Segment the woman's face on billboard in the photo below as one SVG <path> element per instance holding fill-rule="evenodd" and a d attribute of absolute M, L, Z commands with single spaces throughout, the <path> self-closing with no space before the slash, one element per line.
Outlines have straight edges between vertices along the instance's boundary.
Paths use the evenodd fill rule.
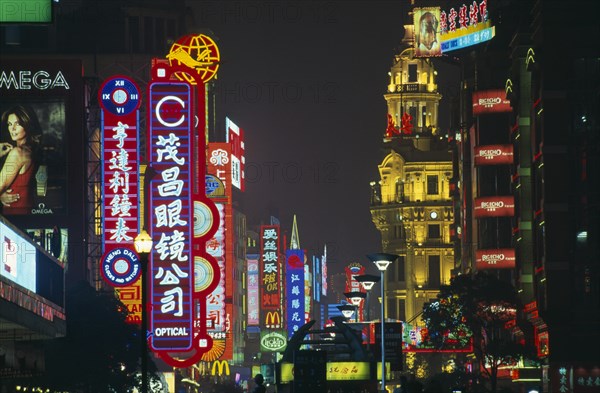
<path fill-rule="evenodd" d="M 26 131 L 18 118 L 15 114 L 9 114 L 7 121 L 8 130 L 13 141 L 17 142 L 26 138 Z"/>

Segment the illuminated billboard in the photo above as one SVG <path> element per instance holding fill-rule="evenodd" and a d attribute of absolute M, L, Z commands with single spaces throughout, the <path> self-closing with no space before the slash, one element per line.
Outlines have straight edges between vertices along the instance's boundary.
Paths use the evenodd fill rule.
<path fill-rule="evenodd" d="M 282 327 L 280 290 L 281 268 L 279 261 L 280 237 L 280 228 L 277 224 L 270 226 L 261 226 L 260 231 L 260 237 L 261 239 L 259 267 L 260 275 L 260 284 L 261 326 L 270 329 L 278 329 Z"/>
<path fill-rule="evenodd" d="M 510 102 L 506 97 L 505 89 L 497 89 L 495 90 L 475 91 L 472 95 L 472 101 L 473 115 L 476 116 L 484 114 L 497 113 L 502 113 L 511 112 L 512 110 Z"/>
<path fill-rule="evenodd" d="M 232 185 L 242 191 L 245 191 L 245 151 L 244 134 L 243 130 L 234 123 L 228 118 L 226 118 L 225 123 L 226 123 L 227 141 L 231 147 L 231 181 Z"/>
<path fill-rule="evenodd" d="M 286 262 L 285 269 L 286 283 L 285 287 L 286 299 L 287 330 L 289 339 L 301 326 L 305 325 L 305 278 L 304 251 L 296 249 L 294 250 L 286 250 Z"/>
<path fill-rule="evenodd" d="M 322 277 L 321 275 L 322 281 L 322 295 L 327 297 L 328 287 L 327 279 L 328 273 L 327 258 L 326 245 L 324 248 L 324 252 L 322 258 Z"/>
<path fill-rule="evenodd" d="M 103 230 L 102 238 L 104 253 L 100 265 L 102 275 L 106 282 L 114 286 L 129 286 L 138 279 L 141 273 L 141 265 L 138 257 L 134 252 L 133 241 L 139 232 L 139 195 L 138 164 L 140 160 L 138 148 L 139 130 L 139 117 L 138 110 L 141 99 L 138 86 L 126 76 L 115 76 L 106 80 L 100 88 L 98 99 L 102 109 L 101 123 L 102 163 L 102 190 L 103 212 L 102 216 Z"/>
<path fill-rule="evenodd" d="M 490 197 L 485 197 L 475 198 L 474 203 L 474 218 L 497 217 L 501 217 L 514 216 L 515 212 L 515 207 L 514 196 L 494 196 Z"/>
<path fill-rule="evenodd" d="M 2 244 L 0 252 L 2 266 L 0 270 L 0 275 L 25 288 L 35 293 L 36 291 L 36 248 L 27 240 L 4 223 L 0 223 L 0 240 Z"/>
<path fill-rule="evenodd" d="M 3 0 L 0 4 L 0 23 L 52 23 L 52 0 Z"/>
<path fill-rule="evenodd" d="M 487 165 L 495 165 L 512 164 L 514 161 L 514 149 L 513 145 L 483 145 L 474 147 L 474 162 L 476 166 Z"/>
<path fill-rule="evenodd" d="M 2 214 L 6 216 L 17 215 L 63 215 L 67 213 L 67 194 L 66 123 L 66 106 L 64 98 L 56 97 L 42 100 L 30 97 L 18 99 L 0 94 L 0 111 L 1 115 L 0 149 L 0 190 L 3 194 Z M 0 93 L 3 87 L 12 88 L 17 81 L 12 72 L 8 78 L 3 70 L 0 76 Z M 33 86 L 23 84 L 23 79 L 30 80 L 34 78 L 28 73 L 28 79 L 21 75 L 19 85 L 25 89 Z M 19 151 L 24 151 L 28 153 L 20 157 Z M 6 203 L 3 198 L 10 198 Z"/>
<path fill-rule="evenodd" d="M 260 300 L 259 293 L 259 256 L 247 254 L 247 292 L 248 290 L 247 299 L 247 324 L 250 326 L 257 326 L 260 322 L 260 311 L 259 304 Z"/>
<path fill-rule="evenodd" d="M 443 53 L 479 44 L 491 40 L 495 35 L 495 28 L 491 24 L 488 13 L 487 0 L 481 0 L 478 4 L 475 0 L 468 6 L 464 4 L 457 3 L 457 6 L 450 8 L 448 11 L 442 10 L 439 16 L 439 29 L 441 45 L 441 49 Z"/>
<path fill-rule="evenodd" d="M 151 343 L 153 350 L 189 350 L 192 345 L 192 285 L 194 281 L 191 250 L 193 214 L 191 195 L 192 191 L 191 144 L 190 137 L 192 128 L 191 89 L 187 83 L 165 82 L 152 82 L 149 87 L 149 153 L 151 165 L 155 175 L 150 184 L 149 196 L 150 227 L 154 245 L 150 266 L 152 311 L 151 316 L 152 335 Z"/>
<path fill-rule="evenodd" d="M 426 57 L 441 56 L 442 52 L 439 35 L 440 17 L 440 7 L 431 7 L 427 8 L 413 8 L 415 47 L 415 57 Z"/>
<path fill-rule="evenodd" d="M 476 267 L 478 270 L 487 269 L 499 269 L 514 268 L 516 259 L 514 249 L 487 249 L 485 250 L 476 250 Z"/>
<path fill-rule="evenodd" d="M 86 247 L 68 247 L 68 243 L 84 244 L 86 222 L 80 218 L 84 215 L 86 193 L 84 186 L 85 173 L 84 154 L 85 149 L 83 123 L 83 94 L 82 61 L 73 59 L 27 58 L 13 58 L 3 55 L 0 64 L 0 157 L 0 191 L 2 195 L 1 214 L 38 243 L 44 249 L 65 263 L 71 260 L 82 261 L 85 257 Z M 84 263 L 71 265 L 69 272 L 74 279 L 84 279 L 86 274 Z M 19 160 L 14 162 L 19 152 L 23 152 Z"/>
<path fill-rule="evenodd" d="M 29 236 L 10 224 L 6 219 L 0 216 L 0 238 L 2 242 L 0 252 L 0 298 L 16 304 L 20 307 L 28 310 L 50 321 L 57 316 L 64 320 L 64 266 L 38 245 L 32 242 Z"/>
<path fill-rule="evenodd" d="M 206 242 L 206 247 L 207 253 L 213 257 L 217 262 L 221 273 L 219 282 L 217 286 L 207 298 L 206 306 L 207 324 L 208 322 L 207 332 L 214 338 L 225 339 L 226 307 L 226 270 L 225 251 L 226 247 L 225 234 L 225 206 L 221 203 L 215 203 L 219 212 L 219 227 L 213 238 Z"/>
<path fill-rule="evenodd" d="M 320 302 L 322 289 L 321 290 L 322 280 L 322 263 L 320 258 L 314 256 L 312 257 L 313 275 L 312 274 L 313 281 L 312 288 L 313 286 L 313 298 L 316 302 Z"/>

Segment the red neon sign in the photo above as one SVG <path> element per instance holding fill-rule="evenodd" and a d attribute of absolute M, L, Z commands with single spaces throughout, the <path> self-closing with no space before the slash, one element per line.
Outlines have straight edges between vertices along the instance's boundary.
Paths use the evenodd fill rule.
<path fill-rule="evenodd" d="M 474 159 L 475 165 L 493 165 L 512 164 L 514 157 L 514 150 L 513 145 L 487 145 L 483 146 L 476 146 L 474 149 Z"/>
<path fill-rule="evenodd" d="M 506 97 L 506 93 L 502 88 L 497 90 L 490 90 L 473 92 L 472 98 L 473 112 L 473 116 L 484 114 L 494 113 L 511 112 L 512 110 L 510 102 Z"/>
<path fill-rule="evenodd" d="M 474 217 L 477 218 L 493 217 L 514 216 L 515 212 L 514 211 L 515 205 L 513 196 L 495 196 L 491 197 L 487 197 L 475 198 L 474 205 Z"/>
<path fill-rule="evenodd" d="M 497 269 L 514 268 L 516 259 L 514 249 L 489 249 L 485 250 L 476 250 L 476 267 L 478 270 L 483 269 Z"/>
<path fill-rule="evenodd" d="M 193 335 L 192 322 L 192 288 L 194 277 L 191 250 L 193 215 L 191 192 L 192 176 L 190 139 L 192 123 L 191 98 L 191 88 L 187 83 L 155 82 L 150 85 L 149 103 L 150 101 L 149 122 L 150 158 L 152 167 L 156 174 L 151 182 L 149 195 L 151 230 L 154 243 L 150 273 L 152 277 L 151 282 L 151 296 L 152 302 L 151 323 L 153 336 L 151 342 L 154 350 L 187 350 L 191 348 Z"/>

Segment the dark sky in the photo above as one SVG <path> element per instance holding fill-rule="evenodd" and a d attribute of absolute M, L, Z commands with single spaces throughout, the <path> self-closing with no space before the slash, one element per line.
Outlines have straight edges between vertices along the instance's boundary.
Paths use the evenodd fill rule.
<path fill-rule="evenodd" d="M 217 39 L 221 54 L 217 105 L 223 116 L 227 115 L 245 131 L 247 185 L 245 199 L 245 210 L 250 224 L 268 219 L 268 208 L 276 208 L 284 230 L 290 232 L 293 214 L 297 215 L 301 246 L 310 253 L 320 255 L 326 243 L 331 272 L 339 272 L 351 262 L 360 262 L 374 272 L 364 254 L 381 251 L 380 236 L 371 221 L 369 209 L 369 182 L 378 179 L 377 165 L 382 159 L 379 149 L 386 124 L 386 103 L 383 97 L 395 48 L 399 46 L 403 33 L 402 21 L 407 12 L 406 1 L 299 1 L 292 2 L 206 1 L 195 3 L 196 25 L 210 29 Z"/>

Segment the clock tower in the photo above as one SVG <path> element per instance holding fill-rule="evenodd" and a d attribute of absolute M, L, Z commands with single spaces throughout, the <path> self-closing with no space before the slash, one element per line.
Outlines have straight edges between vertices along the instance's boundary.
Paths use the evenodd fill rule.
<path fill-rule="evenodd" d="M 446 132 L 438 125 L 438 106 L 442 97 L 438 90 L 437 74 L 433 58 L 415 57 L 413 25 L 406 25 L 401 48 L 394 57 L 389 73 L 389 81 L 384 94 L 387 105 L 388 125 L 382 136 L 382 161 L 378 164 L 379 178 L 371 183 L 372 198 L 370 207 L 373 223 L 381 234 L 383 252 L 400 255 L 398 262 L 390 266 L 386 275 L 386 317 L 417 324 L 424 304 L 437 296 L 441 285 L 449 283 L 454 263 L 454 247 L 450 236 L 451 225 L 454 221 L 453 207 L 450 192 L 450 182 L 453 176 L 451 155 L 448 149 Z"/>

